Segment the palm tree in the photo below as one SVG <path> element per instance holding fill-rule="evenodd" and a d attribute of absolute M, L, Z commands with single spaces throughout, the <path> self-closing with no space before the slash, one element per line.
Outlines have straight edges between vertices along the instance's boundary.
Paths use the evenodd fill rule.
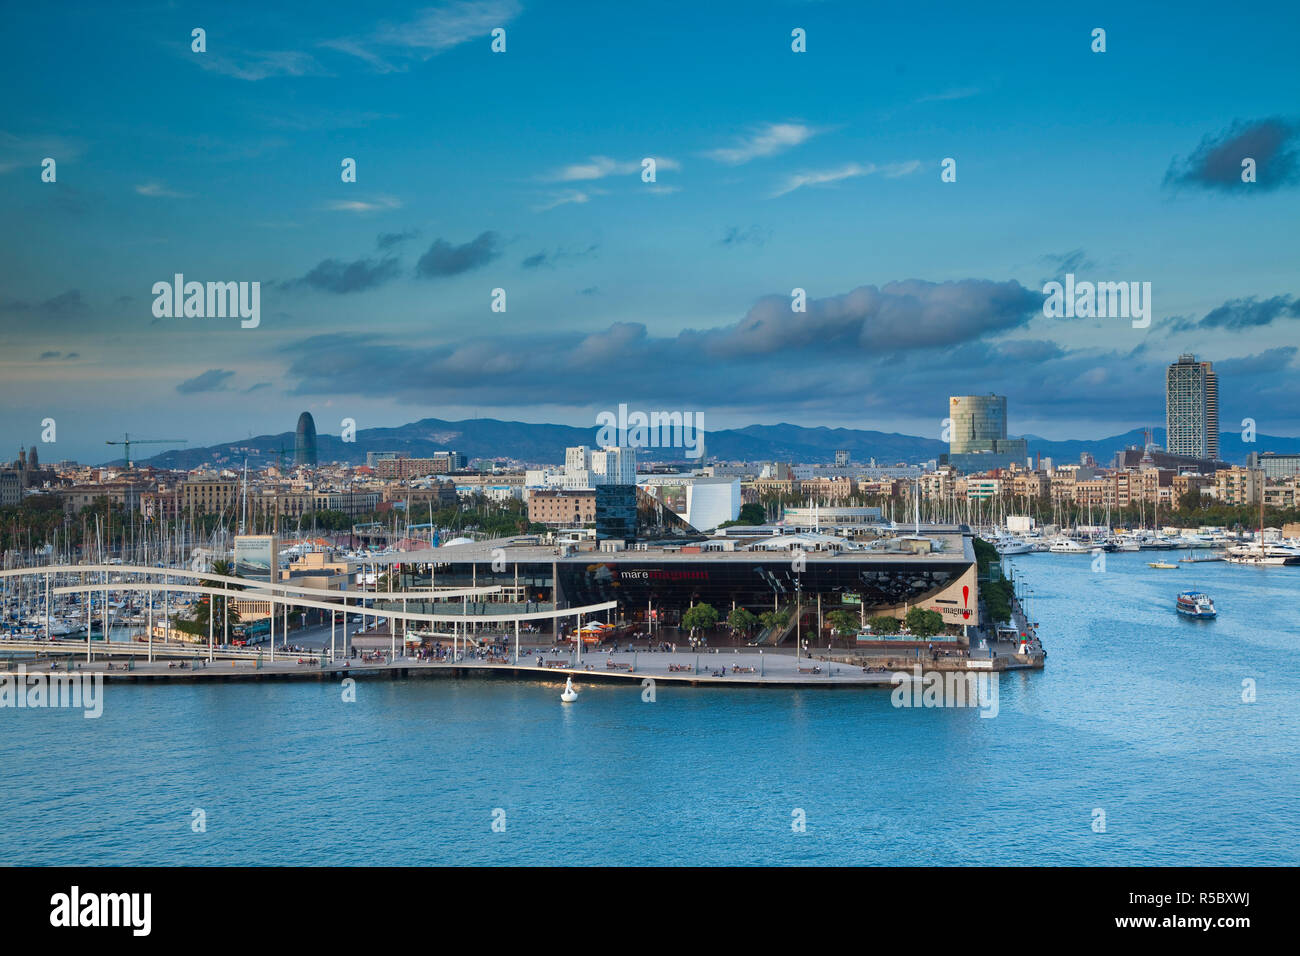
<path fill-rule="evenodd" d="M 230 624 L 238 624 L 240 620 L 239 612 L 232 606 L 227 610 L 226 606 L 228 599 L 225 595 L 204 595 L 194 606 L 192 622 L 196 629 L 189 632 L 200 634 L 207 634 L 209 626 L 209 616 L 214 607 L 217 616 L 213 620 L 214 631 L 218 622 L 223 622 L 228 619 Z M 231 562 L 224 560 L 212 561 L 211 574 L 226 577 L 238 577 Z M 207 579 L 200 582 L 203 587 L 222 588 L 223 582 Z"/>

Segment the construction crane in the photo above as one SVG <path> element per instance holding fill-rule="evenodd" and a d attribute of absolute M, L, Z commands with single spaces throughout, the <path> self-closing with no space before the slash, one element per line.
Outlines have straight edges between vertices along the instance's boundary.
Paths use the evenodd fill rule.
<path fill-rule="evenodd" d="M 106 441 L 106 445 L 121 445 L 125 446 L 126 467 L 129 471 L 133 466 L 131 455 L 131 446 L 138 444 L 185 444 L 188 440 L 138 439 L 130 439 L 129 433 L 124 433 L 124 439 L 121 441 Z"/>

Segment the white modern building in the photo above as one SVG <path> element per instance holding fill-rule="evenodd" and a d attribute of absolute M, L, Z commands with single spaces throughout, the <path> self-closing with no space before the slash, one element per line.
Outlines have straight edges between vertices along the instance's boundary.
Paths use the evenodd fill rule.
<path fill-rule="evenodd" d="M 737 520 L 741 505 L 741 482 L 739 478 L 723 477 L 707 477 L 677 474 L 669 475 L 641 476 L 637 483 L 644 490 L 662 501 L 691 526 L 700 531 L 708 531 L 727 521 Z"/>

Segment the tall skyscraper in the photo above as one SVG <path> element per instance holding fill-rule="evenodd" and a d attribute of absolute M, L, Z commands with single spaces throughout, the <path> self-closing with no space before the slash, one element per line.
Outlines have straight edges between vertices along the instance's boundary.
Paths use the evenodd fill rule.
<path fill-rule="evenodd" d="M 989 395 L 978 396 L 950 396 L 950 454 L 963 454 L 995 451 L 996 442 L 1007 439 L 1007 404 L 1005 396 Z"/>
<path fill-rule="evenodd" d="M 1217 378 L 1210 362 L 1197 362 L 1195 355 L 1185 353 L 1167 368 L 1167 432 L 1166 441 L 1167 451 L 1172 454 L 1205 459 L 1219 459 L 1219 426 Z"/>
<path fill-rule="evenodd" d="M 962 471 L 973 471 L 1007 467 L 1013 463 L 1025 465 L 1028 454 L 1026 439 L 1011 439 L 1007 437 L 1007 400 L 1005 396 L 991 394 L 971 396 L 951 396 L 949 414 L 949 451 L 947 462 Z"/>
<path fill-rule="evenodd" d="M 308 412 L 304 411 L 298 419 L 295 438 L 294 466 L 308 466 L 313 467 L 317 465 L 317 436 L 313 416 Z"/>

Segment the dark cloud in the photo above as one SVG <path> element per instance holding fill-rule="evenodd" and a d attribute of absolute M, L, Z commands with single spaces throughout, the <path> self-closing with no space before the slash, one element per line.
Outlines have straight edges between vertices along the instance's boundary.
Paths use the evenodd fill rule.
<path fill-rule="evenodd" d="M 597 286 L 592 286 L 579 290 L 579 294 L 585 296 L 593 296 L 598 294 L 599 290 Z"/>
<path fill-rule="evenodd" d="M 46 351 L 39 356 L 39 360 L 47 360 L 60 357 L 62 353 L 58 351 Z"/>
<path fill-rule="evenodd" d="M 194 377 L 181 383 L 176 386 L 176 391 L 183 394 L 190 394 L 225 390 L 227 381 L 236 374 L 232 371 L 219 369 L 210 369 Z"/>
<path fill-rule="evenodd" d="M 996 352 L 1008 362 L 1018 362 L 1035 363 L 1049 361 L 1063 357 L 1066 353 L 1060 346 L 1052 342 L 1041 340 L 1011 340 L 996 344 Z"/>
<path fill-rule="evenodd" d="M 467 272 L 485 265 L 500 255 L 498 235 L 492 231 L 485 231 L 471 241 L 455 247 L 439 237 L 417 262 L 416 275 L 423 278 L 449 277 Z"/>
<path fill-rule="evenodd" d="M 1041 296 L 1015 283 L 968 280 L 940 283 L 912 280 L 856 290 L 845 295 L 809 301 L 807 313 L 790 313 L 790 299 L 778 295 L 761 301 L 738 323 L 705 330 L 686 330 L 672 336 L 653 336 L 644 323 L 623 321 L 594 332 L 540 330 L 529 337 L 527 349 L 504 347 L 501 340 L 485 336 L 425 345 L 360 335 L 321 335 L 283 346 L 292 393 L 381 396 L 412 404 L 458 402 L 499 403 L 506 386 L 512 403 L 543 405 L 647 401 L 655 408 L 684 407 L 787 408 L 791 411 L 860 408 L 868 397 L 883 396 L 903 407 L 918 395 L 928 404 L 954 387 L 986 391 L 990 375 L 1053 355 L 1051 342 L 1009 343 L 996 350 L 977 339 L 1019 327 L 1041 311 Z M 653 374 L 628 375 L 627 369 L 653 370 Z M 912 387 L 909 375 L 922 383 Z"/>
<path fill-rule="evenodd" d="M 79 291 L 74 289 L 49 299 L 35 303 L 24 300 L 8 300 L 0 302 L 0 312 L 26 313 L 40 317 L 54 319 L 66 318 L 83 313 L 88 309 Z"/>
<path fill-rule="evenodd" d="M 1219 360 L 1214 363 L 1216 373 L 1221 377 L 1246 376 L 1255 376 L 1278 372 L 1290 368 L 1292 361 L 1300 349 L 1294 346 L 1284 346 L 1269 349 L 1253 355 L 1238 358 Z"/>
<path fill-rule="evenodd" d="M 1050 266 L 1054 276 L 1058 276 L 1082 271 L 1093 267 L 1095 263 L 1087 257 L 1083 249 L 1077 248 L 1067 252 L 1056 254 L 1047 254 L 1040 257 L 1040 261 Z"/>
<path fill-rule="evenodd" d="M 1229 300 L 1205 315 L 1199 322 L 1200 327 L 1219 327 L 1229 329 L 1243 329 L 1271 324 L 1275 319 L 1300 317 L 1300 298 L 1287 295 L 1278 295 L 1267 299 L 1260 300 L 1253 296 Z"/>
<path fill-rule="evenodd" d="M 381 233 L 377 238 L 376 244 L 378 249 L 382 251 L 387 251 L 418 236 L 418 230 L 408 230 L 408 231 L 389 233 Z"/>
<path fill-rule="evenodd" d="M 379 259 L 362 259 L 351 262 L 329 259 L 323 261 L 302 277 L 280 283 L 281 288 L 290 288 L 304 285 L 317 290 L 338 294 L 362 291 L 376 287 L 397 276 L 399 272 L 399 261 L 394 258 Z"/>
<path fill-rule="evenodd" d="M 717 244 L 721 246 L 732 247 L 747 244 L 762 246 L 767 240 L 769 234 L 756 225 L 752 225 L 746 228 L 735 226 L 729 227 Z"/>
<path fill-rule="evenodd" d="M 874 353 L 949 345 L 1026 325 L 1042 309 L 1042 296 L 1013 280 L 1005 282 L 968 279 L 935 283 L 922 280 L 895 281 L 880 287 L 864 286 L 842 295 L 807 301 L 807 312 L 794 313 L 790 296 L 774 295 L 761 299 L 737 325 L 699 332 L 683 332 L 684 345 L 703 350 L 716 359 L 758 354 L 776 354 L 791 348 L 835 352 L 846 348 Z"/>
<path fill-rule="evenodd" d="M 564 261 L 585 259 L 595 254 L 598 248 L 598 244 L 592 244 L 584 248 L 576 249 L 558 249 L 553 252 L 542 250 L 522 260 L 521 267 L 528 269 L 535 269 L 543 267 L 553 268 Z"/>
<path fill-rule="evenodd" d="M 268 388 L 271 386 L 271 382 L 261 382 L 255 384 L 244 390 L 245 394 Z"/>
<path fill-rule="evenodd" d="M 1187 185 L 1232 192 L 1268 191 L 1300 181 L 1300 159 L 1295 145 L 1300 128 L 1277 117 L 1253 122 L 1238 121 L 1226 130 L 1204 138 L 1194 152 L 1185 160 L 1174 158 L 1165 176 L 1164 185 Z M 1242 163 L 1245 158 L 1253 158 L 1256 164 L 1256 183 L 1242 182 Z"/>

